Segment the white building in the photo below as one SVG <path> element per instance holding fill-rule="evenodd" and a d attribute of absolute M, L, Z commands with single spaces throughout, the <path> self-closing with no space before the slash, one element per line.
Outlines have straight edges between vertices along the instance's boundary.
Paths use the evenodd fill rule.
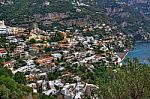
<path fill-rule="evenodd" d="M 7 28 L 4 23 L 4 21 L 0 21 L 0 34 L 7 34 L 8 33 Z"/>

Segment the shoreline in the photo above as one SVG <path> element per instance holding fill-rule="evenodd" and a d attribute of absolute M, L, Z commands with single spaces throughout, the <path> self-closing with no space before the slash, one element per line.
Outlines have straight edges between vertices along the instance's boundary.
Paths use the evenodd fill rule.
<path fill-rule="evenodd" d="M 124 60 L 129 53 L 131 51 L 127 51 L 124 56 L 121 60 L 121 62 Z"/>
<path fill-rule="evenodd" d="M 150 42 L 136 42 L 135 45 L 132 50 L 128 51 L 131 53 L 128 58 L 130 59 L 137 58 L 138 59 L 140 63 L 145 64 L 150 64 L 150 61 L 149 63 L 148 59 L 150 55 L 149 48 L 150 50 Z M 127 57 L 125 56 L 122 61 L 125 61 L 123 60 Z"/>
<path fill-rule="evenodd" d="M 130 51 L 128 48 L 126 51 L 118 53 L 118 57 L 120 58 L 120 62 L 122 62 L 126 57 Z"/>
<path fill-rule="evenodd" d="M 120 58 L 120 62 L 123 62 L 124 61 L 126 57 L 129 53 L 130 52 L 134 50 L 137 50 L 135 49 L 136 47 L 134 46 L 138 46 L 136 45 L 143 43 L 141 44 L 146 44 L 144 43 L 149 44 L 150 44 L 150 41 L 136 41 L 136 42 L 132 49 L 127 49 L 123 52 L 118 53 L 118 57 Z M 144 61 L 144 63 L 145 63 L 145 62 Z"/>

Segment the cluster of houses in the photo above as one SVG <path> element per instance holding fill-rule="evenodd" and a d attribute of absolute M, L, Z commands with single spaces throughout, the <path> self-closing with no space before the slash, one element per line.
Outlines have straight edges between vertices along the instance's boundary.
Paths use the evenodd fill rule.
<path fill-rule="evenodd" d="M 94 97 L 92 98 L 98 99 L 98 96 L 96 94 L 93 93 L 97 91 L 98 91 L 99 87 L 96 86 L 96 85 L 84 83 L 79 82 L 77 83 L 64 83 L 60 80 L 62 79 L 56 79 L 58 80 L 48 81 L 42 80 L 38 80 L 37 83 L 32 83 L 27 85 L 27 86 L 32 87 L 34 92 L 37 92 L 37 88 L 40 87 L 41 89 L 42 91 L 43 89 L 42 93 L 49 96 L 50 95 L 55 95 L 57 94 L 59 98 L 60 96 L 63 97 L 65 99 L 82 99 L 82 98 L 84 95 L 91 96 L 93 95 L 90 94 L 95 94 L 92 96 Z"/>
<path fill-rule="evenodd" d="M 98 96 L 92 92 L 95 92 L 99 89 L 96 85 L 86 83 L 82 81 L 81 77 L 68 72 L 62 73 L 65 75 L 70 75 L 73 80 L 76 80 L 76 83 L 70 82 L 64 82 L 63 76 L 53 80 L 48 79 L 48 74 L 57 71 L 62 72 L 68 69 L 65 65 L 73 67 L 74 65 L 81 66 L 86 66 L 91 72 L 94 68 L 94 64 L 103 61 L 105 64 L 105 66 L 109 66 L 110 61 L 114 63 L 120 63 L 121 59 L 115 51 L 115 44 L 124 49 L 126 37 L 122 32 L 116 35 L 106 34 L 103 38 L 99 39 L 94 36 L 82 36 L 82 32 L 90 31 L 94 31 L 94 29 L 103 29 L 108 33 L 113 30 L 109 25 L 103 24 L 100 26 L 90 27 L 86 27 L 82 30 L 75 30 L 72 34 L 69 28 L 64 31 L 59 31 L 64 38 L 64 40 L 57 42 L 49 42 L 49 39 L 55 35 L 55 31 L 46 32 L 41 30 L 38 28 L 33 29 L 29 35 L 25 39 L 21 38 L 22 33 L 16 33 L 6 36 L 6 41 L 7 39 L 8 44 L 16 46 L 10 51 L 8 49 L 10 48 L 0 48 L 0 58 L 5 58 L 10 55 L 11 60 L 3 62 L 4 67 L 10 69 L 14 73 L 21 72 L 25 73 L 28 82 L 27 86 L 33 87 L 33 92 L 39 92 L 39 90 L 46 95 L 62 95 L 66 99 L 70 98 L 71 99 L 81 99 L 85 95 L 98 98 Z M 35 39 L 35 42 L 29 43 L 31 39 Z M 6 30 L 2 26 L 3 31 L 1 33 Z M 3 26 L 5 22 L 1 22 Z M 21 59 L 22 63 L 19 63 Z M 20 66 L 15 66 L 18 65 Z"/>
<path fill-rule="evenodd" d="M 0 35 L 14 35 L 15 34 L 24 32 L 25 28 L 16 27 L 12 27 L 6 26 L 4 21 L 0 21 Z"/>

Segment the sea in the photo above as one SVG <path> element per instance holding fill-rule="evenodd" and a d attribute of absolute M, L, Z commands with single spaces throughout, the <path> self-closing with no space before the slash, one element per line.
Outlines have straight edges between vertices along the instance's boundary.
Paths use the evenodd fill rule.
<path fill-rule="evenodd" d="M 136 42 L 135 45 L 134 49 L 130 51 L 126 57 L 127 58 L 132 59 L 133 58 L 137 58 L 138 59 L 140 63 L 149 64 L 150 64 L 150 61 L 149 63 L 148 58 L 150 58 L 150 42 Z"/>

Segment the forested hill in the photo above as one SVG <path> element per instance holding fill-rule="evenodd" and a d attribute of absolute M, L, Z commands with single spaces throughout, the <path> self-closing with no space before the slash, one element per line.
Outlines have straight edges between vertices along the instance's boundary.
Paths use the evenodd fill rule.
<path fill-rule="evenodd" d="M 61 0 L 46 0 L 48 1 L 42 0 L 13 0 L 11 3 L 7 4 L 7 3 L 0 6 L 1 7 L 0 10 L 1 10 L 0 19 L 6 20 L 6 21 L 11 23 L 12 22 L 27 22 L 27 21 L 35 19 L 35 17 L 40 15 L 44 17 L 46 17 L 49 13 L 53 13 L 60 14 L 65 13 L 66 17 L 70 19 L 70 18 L 72 19 L 83 18 L 87 18 L 88 15 L 91 15 L 88 17 L 94 19 L 94 17 L 100 17 L 96 19 L 100 19 L 101 21 L 105 21 L 104 19 L 106 19 L 107 22 L 106 16 L 103 10 L 98 7 L 93 7 L 96 5 L 92 4 L 90 5 L 92 6 L 81 4 L 80 4 L 77 2 L 74 3 L 73 1 Z M 63 16 L 62 14 L 61 18 Z M 105 18 L 103 19 L 101 18 Z"/>
<path fill-rule="evenodd" d="M 145 5 L 144 1 L 145 1 L 149 2 L 147 0 L 143 0 L 143 3 L 142 0 L 137 0 L 139 1 L 135 0 L 102 0 L 99 2 L 103 1 L 103 2 L 99 4 L 102 4 L 107 11 L 108 15 L 114 20 L 116 20 L 113 23 L 117 22 L 116 23 L 116 24 L 121 26 L 122 30 L 126 32 L 127 33 L 131 33 L 135 35 L 149 35 L 150 31 L 150 23 L 149 25 L 150 20 L 149 19 L 142 10 L 138 10 L 140 9 L 140 5 L 139 7 L 138 4 L 142 4 Z"/>
<path fill-rule="evenodd" d="M 63 25 L 68 25 L 70 26 L 75 25 L 79 26 L 92 25 L 102 23 L 110 23 L 114 25 L 116 25 L 125 32 L 128 33 L 138 33 L 142 31 L 140 30 L 145 30 L 141 33 L 146 33 L 150 32 L 149 20 L 138 10 L 134 8 L 134 4 L 132 7 L 130 4 L 130 0 L 122 0 L 118 1 L 114 0 L 12 0 L 8 0 L 8 2 L 1 3 L 0 8 L 0 20 L 5 20 L 9 25 L 12 24 L 26 24 L 34 22 L 38 22 L 38 23 L 43 25 L 46 26 L 52 25 L 52 23 L 55 23 Z M 140 3 L 135 3 L 138 4 Z"/>

